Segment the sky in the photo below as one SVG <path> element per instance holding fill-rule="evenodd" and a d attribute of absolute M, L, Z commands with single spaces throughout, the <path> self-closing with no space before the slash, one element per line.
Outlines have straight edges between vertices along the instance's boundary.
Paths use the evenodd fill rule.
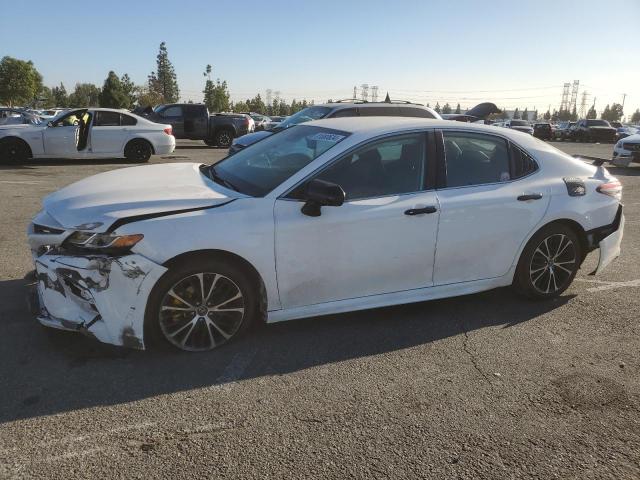
<path fill-rule="evenodd" d="M 502 107 L 544 111 L 559 107 L 564 83 L 579 80 L 578 110 L 585 90 L 589 107 L 595 99 L 598 112 L 608 103 L 624 101 L 627 116 L 640 106 L 640 40 L 635 22 L 640 16 L 640 0 L 522 1 L 506 0 L 401 0 L 389 1 L 221 0 L 213 1 L 177 0 L 82 2 L 23 1 L 0 1 L 0 54 L 33 61 L 49 87 L 63 82 L 69 92 L 78 81 L 102 84 L 109 70 L 128 75 L 140 85 L 155 68 L 155 59 L 160 42 L 166 42 L 170 58 L 176 70 L 183 100 L 202 101 L 205 65 L 213 65 L 213 76 L 226 80 L 233 100 L 245 99 L 271 89 L 287 100 L 304 98 L 318 102 L 352 97 L 354 85 L 378 85 L 380 100 L 389 91 L 391 98 L 432 104 L 461 103 L 463 108 L 490 100 Z"/>

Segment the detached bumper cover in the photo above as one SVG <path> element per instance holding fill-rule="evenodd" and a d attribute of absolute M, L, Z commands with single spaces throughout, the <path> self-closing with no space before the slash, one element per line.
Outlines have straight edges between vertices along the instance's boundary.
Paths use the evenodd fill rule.
<path fill-rule="evenodd" d="M 621 244 L 623 236 L 625 219 L 622 206 L 620 204 L 614 222 L 610 225 L 593 230 L 588 233 L 588 239 L 592 245 L 599 248 L 600 252 L 600 256 L 597 268 L 592 274 L 597 274 L 601 272 L 614 260 L 621 254 Z"/>
<path fill-rule="evenodd" d="M 143 326 L 146 303 L 151 290 L 166 268 L 136 254 L 119 257 L 100 255 L 83 257 L 46 254 L 35 259 L 36 270 L 34 288 L 35 309 L 38 321 L 45 326 L 67 330 L 79 331 L 94 337 L 101 342 L 144 350 Z"/>

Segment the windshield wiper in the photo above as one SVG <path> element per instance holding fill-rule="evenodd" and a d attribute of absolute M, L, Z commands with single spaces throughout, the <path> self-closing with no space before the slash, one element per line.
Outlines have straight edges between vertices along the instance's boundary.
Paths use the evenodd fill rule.
<path fill-rule="evenodd" d="M 209 170 L 210 175 L 213 180 L 217 183 L 222 185 L 235 191 L 239 192 L 240 190 L 230 182 L 222 177 L 216 173 L 215 168 L 214 166 L 211 166 Z"/>

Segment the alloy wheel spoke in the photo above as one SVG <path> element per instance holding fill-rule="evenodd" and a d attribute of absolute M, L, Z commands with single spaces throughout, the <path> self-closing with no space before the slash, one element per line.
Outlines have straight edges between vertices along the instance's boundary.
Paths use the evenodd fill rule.
<path fill-rule="evenodd" d="M 535 251 L 534 254 L 538 254 L 542 256 L 547 260 L 550 258 L 538 247 Z"/>
<path fill-rule="evenodd" d="M 193 331 L 199 320 L 195 319 L 191 322 L 191 326 L 188 331 L 183 338 L 181 342 L 180 342 L 183 347 L 185 346 Z"/>
<path fill-rule="evenodd" d="M 164 311 L 175 311 L 192 312 L 195 310 L 194 309 L 190 307 L 188 308 L 177 307 L 169 306 L 162 306 L 161 310 Z"/>
<path fill-rule="evenodd" d="M 532 279 L 532 282 L 534 285 L 537 284 L 538 280 L 540 280 L 545 273 L 546 273 L 548 269 L 546 266 L 543 271 L 534 279 Z"/>
<path fill-rule="evenodd" d="M 219 274 L 215 274 L 214 279 L 212 283 L 206 298 L 203 299 L 203 304 L 209 301 L 218 281 L 220 277 L 220 275 Z"/>
<path fill-rule="evenodd" d="M 197 318 L 193 318 L 193 319 L 189 321 L 175 331 L 169 334 L 172 337 L 176 337 L 180 332 L 184 331 L 187 327 L 191 326 L 192 327 L 192 329 L 195 324 Z"/>
<path fill-rule="evenodd" d="M 575 262 L 575 258 L 569 261 L 555 262 L 554 261 L 554 266 L 556 266 L 568 264 L 574 264 Z"/>
<path fill-rule="evenodd" d="M 568 274 L 571 275 L 573 272 L 565 267 L 559 264 L 555 264 L 555 268 L 556 267 L 564 271 Z"/>
<path fill-rule="evenodd" d="M 228 339 L 232 336 L 223 331 L 222 328 L 217 325 L 215 321 L 211 319 L 207 319 L 207 323 L 214 327 L 224 338 L 228 340 Z"/>
<path fill-rule="evenodd" d="M 230 299 L 226 300 L 212 308 L 213 311 L 217 311 L 224 310 L 219 308 L 230 303 L 235 300 L 242 298 L 242 294 L 238 290 L 238 293 Z"/>
<path fill-rule="evenodd" d="M 556 280 L 555 272 L 552 270 L 550 270 L 550 275 L 553 280 L 554 291 L 558 290 L 558 288 Z"/>
<path fill-rule="evenodd" d="M 168 291 L 168 294 L 179 301 L 193 309 L 195 309 L 195 307 L 191 304 L 175 293 L 174 289 L 172 287 L 172 289 Z"/>
<path fill-rule="evenodd" d="M 216 346 L 216 342 L 215 341 L 214 336 L 211 330 L 211 322 L 208 318 L 206 321 L 207 334 L 208 332 L 211 347 L 215 347 Z"/>

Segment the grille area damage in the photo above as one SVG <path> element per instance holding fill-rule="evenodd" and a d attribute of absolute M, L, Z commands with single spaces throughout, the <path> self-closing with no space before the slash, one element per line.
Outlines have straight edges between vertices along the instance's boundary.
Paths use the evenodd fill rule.
<path fill-rule="evenodd" d="M 142 256 L 134 254 L 120 257 L 112 257 L 104 255 L 86 256 L 68 256 L 52 254 L 45 254 L 36 258 L 34 306 L 38 320 L 45 326 L 85 333 L 102 342 L 131 348 L 144 349 L 143 327 L 146 302 L 152 288 L 166 269 Z"/>

